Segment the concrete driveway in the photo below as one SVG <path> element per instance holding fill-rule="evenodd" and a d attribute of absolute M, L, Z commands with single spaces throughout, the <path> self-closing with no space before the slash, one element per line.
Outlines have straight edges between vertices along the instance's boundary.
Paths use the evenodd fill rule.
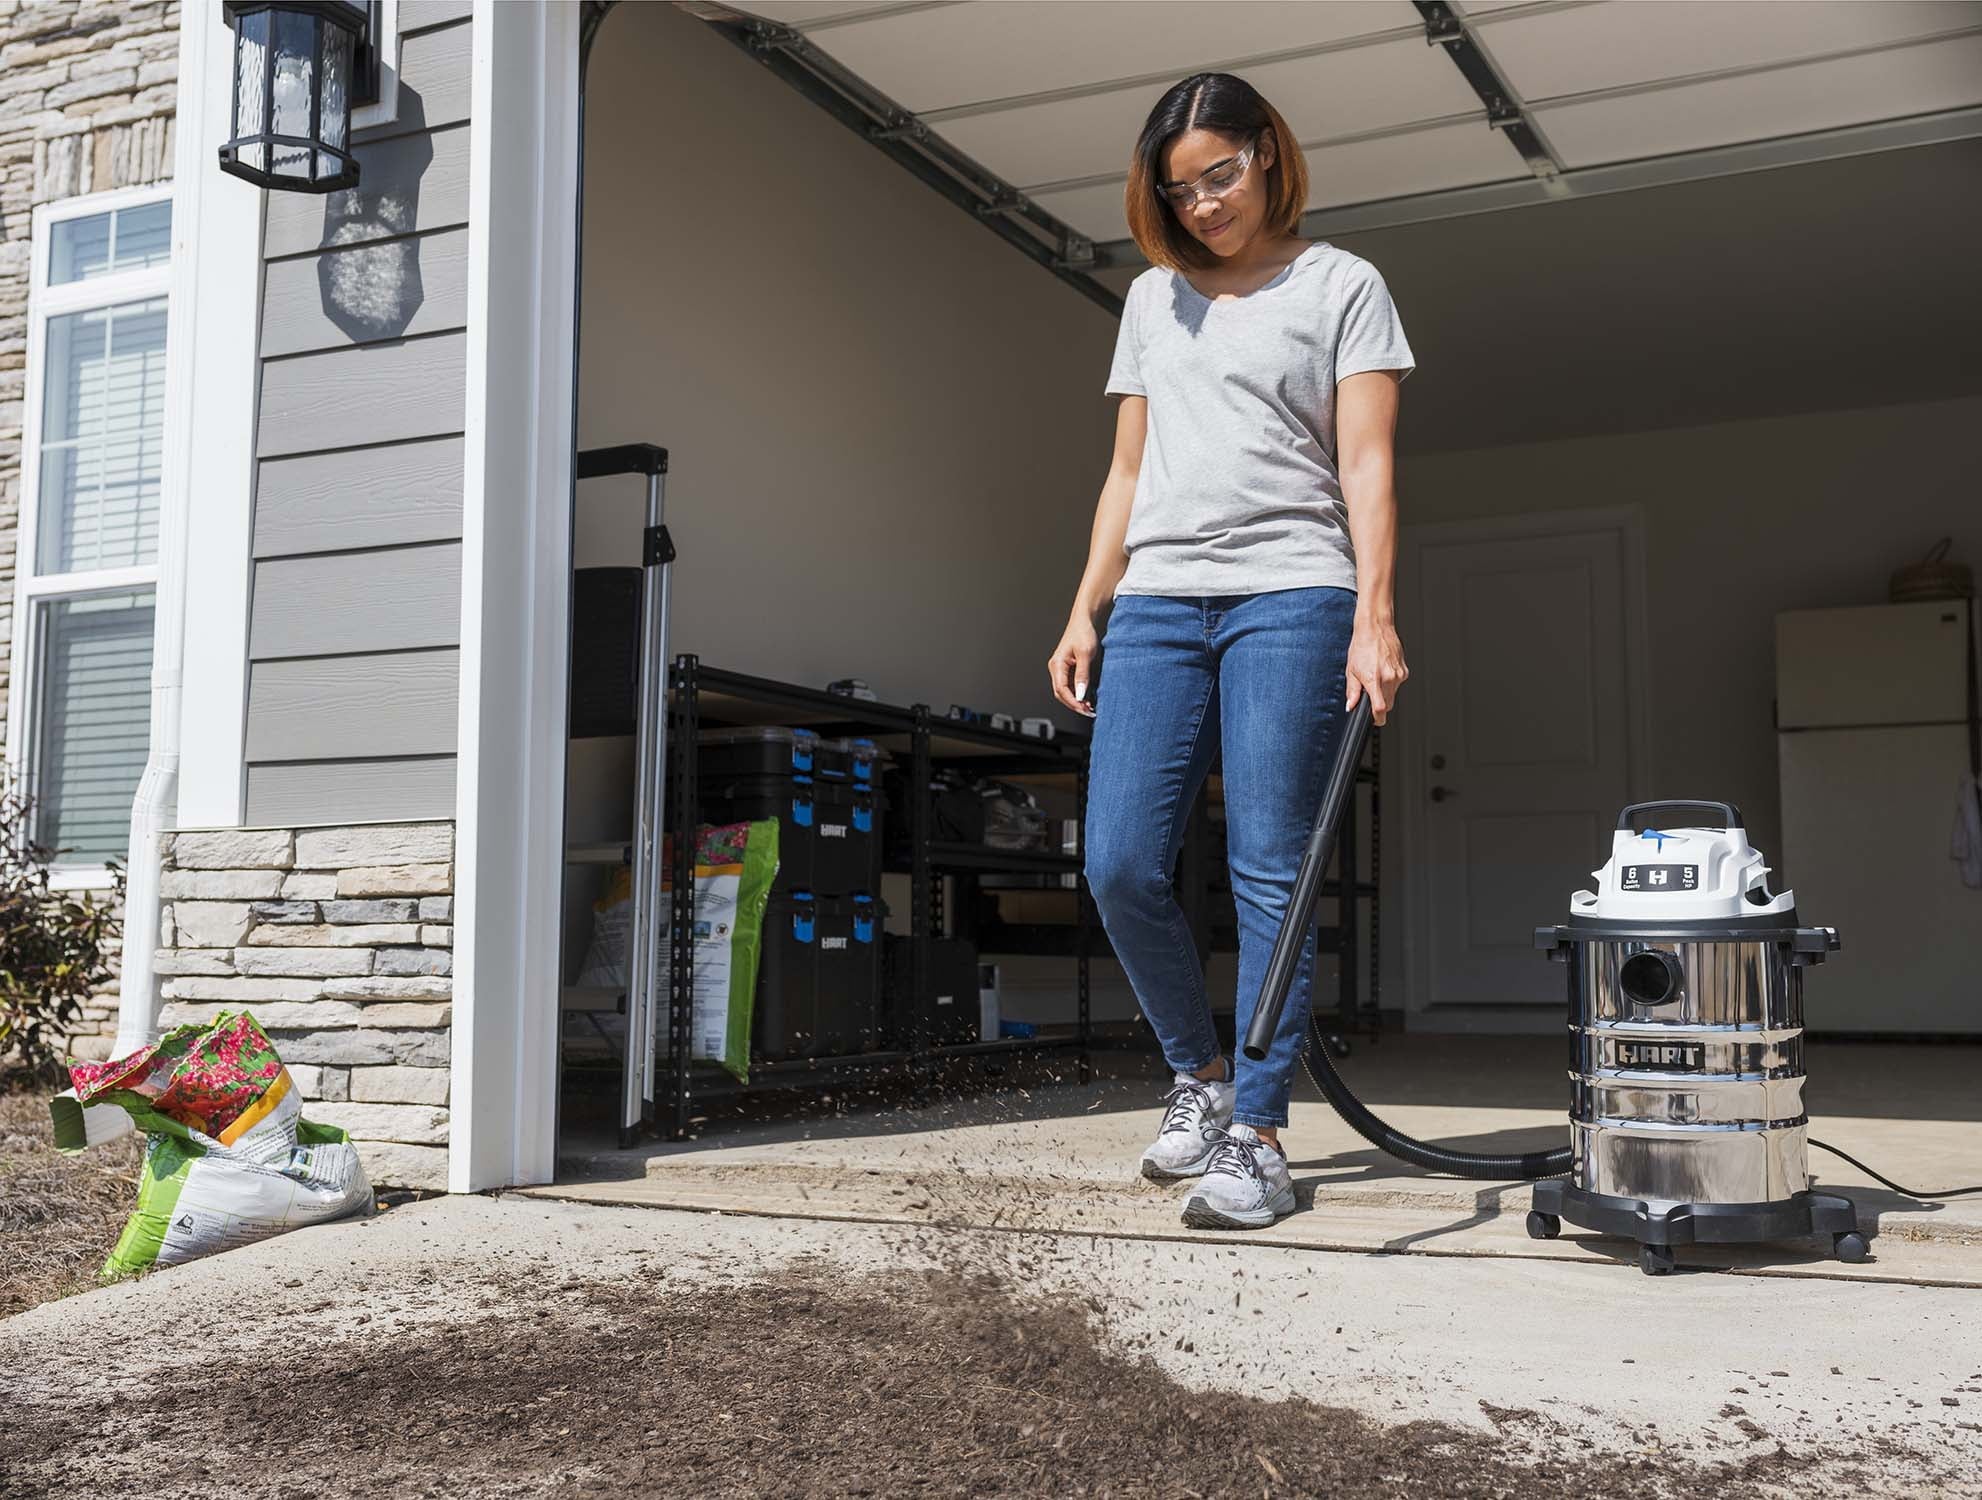
<path fill-rule="evenodd" d="M 1101 1055 L 1097 1081 L 1083 1085 L 1045 1075 L 917 1108 L 887 1107 L 732 1125 L 715 1121 L 693 1142 L 566 1152 L 559 1185 L 530 1191 L 566 1200 L 864 1222 L 964 1226 L 1191 1241 L 1222 1238 L 1178 1223 L 1179 1190 L 1145 1183 L 1134 1171 L 1167 1082 L 1156 1059 L 1137 1051 Z M 1301 1080 L 1285 1136 L 1303 1210 L 1247 1241 L 1312 1250 L 1527 1259 L 1636 1271 L 1636 1245 L 1567 1228 L 1559 1241 L 1535 1242 L 1526 1235 L 1527 1186 L 1433 1177 L 1370 1148 Z M 1982 1181 L 1982 1099 L 1974 1047 L 1810 1043 L 1811 1136 L 1832 1142 L 1906 1185 L 1931 1189 Z M 1540 1150 L 1566 1142 L 1562 1045 L 1554 1038 L 1397 1037 L 1361 1046 L 1341 1070 L 1368 1105 L 1407 1134 L 1475 1150 Z M 1873 1240 L 1873 1258 L 1856 1266 L 1835 1261 L 1826 1242 L 1681 1249 L 1681 1266 L 1700 1271 L 1982 1288 L 1982 1195 L 1933 1203 L 1888 1190 L 1837 1158 L 1811 1150 L 1818 1182 L 1852 1197 Z"/>

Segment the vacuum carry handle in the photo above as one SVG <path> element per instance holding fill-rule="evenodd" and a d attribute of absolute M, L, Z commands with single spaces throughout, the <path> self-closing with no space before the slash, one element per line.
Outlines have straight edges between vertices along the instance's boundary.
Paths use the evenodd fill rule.
<path fill-rule="evenodd" d="M 1711 810 L 1721 815 L 1724 821 L 1721 826 L 1729 830 L 1740 830 L 1745 827 L 1739 809 L 1731 803 L 1719 801 L 1691 799 L 1649 801 L 1629 805 L 1620 812 L 1616 825 L 1618 831 L 1631 831 L 1633 815 L 1653 810 L 1676 809 Z"/>
<path fill-rule="evenodd" d="M 1306 847 L 1243 1044 L 1244 1055 L 1253 1060 L 1264 1060 L 1275 1036 L 1302 953 L 1327 869 L 1332 860 L 1339 826 L 1353 801 L 1356 773 L 1362 759 L 1372 725 L 1373 709 L 1367 692 L 1359 700 L 1345 724 L 1316 819 Z"/>

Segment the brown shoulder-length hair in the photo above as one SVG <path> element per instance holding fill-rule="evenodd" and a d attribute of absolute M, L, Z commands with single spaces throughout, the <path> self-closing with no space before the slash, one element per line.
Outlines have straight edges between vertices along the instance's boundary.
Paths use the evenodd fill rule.
<path fill-rule="evenodd" d="M 1309 183 L 1304 158 L 1280 114 L 1249 82 L 1229 73 L 1206 72 L 1189 76 L 1169 89 L 1152 109 L 1137 140 L 1126 188 L 1126 216 L 1133 238 L 1150 263 L 1173 270 L 1209 267 L 1219 258 L 1184 228 L 1159 190 L 1163 181 L 1162 153 L 1174 137 L 1192 129 L 1205 129 L 1249 141 L 1271 132 L 1275 143 L 1275 162 L 1267 171 L 1268 210 L 1265 227 L 1278 234 L 1295 233 L 1306 204 Z"/>

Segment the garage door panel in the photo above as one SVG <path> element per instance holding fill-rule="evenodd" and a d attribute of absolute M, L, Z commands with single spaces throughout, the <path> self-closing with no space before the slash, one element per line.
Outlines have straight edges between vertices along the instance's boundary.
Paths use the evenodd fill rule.
<path fill-rule="evenodd" d="M 917 113 L 1167 71 L 1183 75 L 1216 61 L 1326 43 L 1422 23 L 1407 0 L 1018 0 L 978 0 L 827 27 L 813 40 L 879 90 Z"/>
<path fill-rule="evenodd" d="M 1891 44 L 1982 24 L 1982 0 L 1886 0 L 1875 4 L 1812 0 L 1615 0 L 1611 3 L 1483 21 L 1478 32 L 1506 81 L 1528 104 L 1565 95 Z"/>
<path fill-rule="evenodd" d="M 1329 207 L 1523 177 L 1528 174 L 1518 155 L 1499 134 L 1478 123 L 1464 123 L 1397 136 L 1317 149 L 1307 153 L 1311 189 L 1308 207 Z M 1123 207 L 1123 183 L 1116 180 L 1102 184 L 1033 196 L 1040 206 L 1089 237 L 1103 241 L 1125 238 L 1128 233 Z"/>
<path fill-rule="evenodd" d="M 1128 238 L 1129 233 L 1124 207 L 1124 183 L 1118 180 L 1092 186 L 1032 195 L 1038 206 L 1089 238 L 1098 241 L 1110 241 Z"/>
<path fill-rule="evenodd" d="M 1307 155 L 1310 179 L 1309 208 L 1331 207 L 1529 176 L 1528 170 L 1517 152 L 1500 133 L 1482 123 L 1470 122 L 1445 127 L 1312 150 Z"/>
<path fill-rule="evenodd" d="M 1534 118 L 1568 166 L 1574 168 L 1773 138 L 1982 104 L 1982 37 L 1969 37 L 1648 92 L 1534 109 Z"/>
<path fill-rule="evenodd" d="M 1478 101 L 1440 52 L 1416 40 L 1378 44 L 1247 69 L 1246 77 L 1280 110 L 1299 141 L 1360 134 L 1427 120 L 1480 112 Z M 1152 86 L 944 120 L 935 126 L 945 138 L 1008 181 L 1028 186 L 1126 170 L 1135 137 L 1164 89 Z"/>
<path fill-rule="evenodd" d="M 891 9 L 899 4 L 899 0 L 754 0 L 750 5 L 737 7 L 751 14 L 786 25 L 803 27 L 826 20 L 868 11 Z"/>

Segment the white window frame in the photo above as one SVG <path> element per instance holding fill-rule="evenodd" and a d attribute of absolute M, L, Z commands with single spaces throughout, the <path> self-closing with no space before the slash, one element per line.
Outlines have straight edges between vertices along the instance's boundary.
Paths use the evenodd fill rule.
<path fill-rule="evenodd" d="M 173 184 L 168 182 L 81 196 L 38 206 L 33 213 L 24 401 L 21 434 L 21 501 L 18 521 L 5 752 L 10 773 L 19 786 L 32 769 L 38 703 L 41 605 L 48 600 L 151 589 L 156 597 L 158 563 L 38 577 L 40 480 L 47 327 L 53 317 L 140 301 L 170 299 L 170 262 L 51 287 L 48 279 L 54 229 L 57 224 L 173 200 Z M 51 884 L 58 889 L 107 889 L 113 884 L 107 865 L 69 862 L 50 865 Z M 173 331 L 168 311 L 168 340 Z"/>
<path fill-rule="evenodd" d="M 379 34 L 370 43 L 377 52 L 379 64 L 378 97 L 374 103 L 359 106 L 353 110 L 349 128 L 353 136 L 360 131 L 397 123 L 400 52 L 399 19 L 399 0 L 380 0 Z"/>

